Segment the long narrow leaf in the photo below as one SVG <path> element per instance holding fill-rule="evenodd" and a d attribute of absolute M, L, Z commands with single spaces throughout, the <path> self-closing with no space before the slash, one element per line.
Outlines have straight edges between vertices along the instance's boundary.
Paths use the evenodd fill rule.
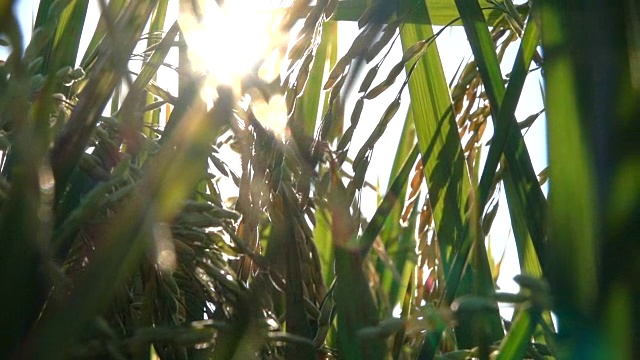
<path fill-rule="evenodd" d="M 96 65 L 95 72 L 103 76 L 91 78 L 80 96 L 80 100 L 76 106 L 62 133 L 55 143 L 52 153 L 51 159 L 53 171 L 56 179 L 56 196 L 59 197 L 63 192 L 72 173 L 81 157 L 92 129 L 98 121 L 102 111 L 118 81 L 124 75 L 126 63 L 130 54 L 135 46 L 155 5 L 155 1 L 131 4 L 125 9 L 115 25 L 119 32 L 126 34 L 126 37 L 113 38 L 116 34 L 112 34 L 109 42 L 112 46 L 107 50 L 110 54 L 101 58 L 100 63 Z"/>
<path fill-rule="evenodd" d="M 440 251 L 447 281 L 447 302 L 452 302 L 455 295 L 469 294 L 474 288 L 474 283 L 485 292 L 491 288 L 491 273 L 484 255 L 484 265 L 466 273 L 463 277 L 462 263 L 456 262 L 458 268 L 451 268 L 457 249 L 466 242 L 464 238 L 468 231 L 465 218 L 467 206 L 471 192 L 471 185 L 458 134 L 450 96 L 436 46 L 432 44 L 418 63 L 409 81 L 409 89 L 411 97 L 411 110 L 413 114 L 433 211 Z M 433 36 L 432 26 L 406 24 L 400 32 L 404 50 L 419 41 Z M 502 337 L 502 329 L 497 311 L 489 320 L 490 338 L 496 340 Z M 475 343 L 473 329 L 459 328 L 459 339 L 461 347 L 471 347 Z M 483 256 L 479 256 L 478 260 L 482 261 Z M 491 290 L 484 295 L 490 296 Z"/>
<path fill-rule="evenodd" d="M 398 15 L 403 17 L 404 20 L 410 23 L 444 26 L 460 16 L 452 0 L 398 0 L 398 7 L 401 11 Z M 373 2 L 373 0 L 341 0 L 336 11 L 336 20 L 345 21 L 357 21 Z M 494 21 L 500 18 L 502 14 L 500 10 L 491 9 L 492 5 L 490 1 L 482 0 L 481 4 L 487 15 L 490 20 Z M 428 17 L 425 11 L 427 4 L 429 11 Z"/>
<path fill-rule="evenodd" d="M 509 128 L 514 125 L 514 121 L 510 120 L 513 116 L 538 42 L 540 33 L 536 22 L 530 17 L 526 27 L 505 94 L 503 103 L 496 121 L 496 128 L 492 141 L 479 185 L 479 205 L 482 209 L 487 202 L 490 190 L 493 183 L 495 174 L 510 134 Z M 518 242 L 518 250 L 520 263 L 523 274 L 542 276 L 539 259 L 540 253 L 536 254 L 531 252 L 537 250 L 532 247 L 531 238 L 527 229 L 527 221 L 532 212 L 524 212 L 516 209 L 522 209 L 522 204 L 517 206 L 511 205 L 512 211 L 511 216 L 515 235 Z M 505 181 L 509 183 L 509 199 L 512 204 L 521 198 L 510 196 L 512 190 L 515 186 L 513 176 L 507 175 Z"/>
<path fill-rule="evenodd" d="M 511 113 L 505 113 L 503 119 L 508 120 L 503 123 L 498 123 L 504 98 L 505 90 L 497 58 L 487 24 L 483 16 L 477 1 L 464 1 L 456 0 L 473 53 L 491 105 L 492 116 L 497 131 L 506 131 L 507 141 L 504 151 L 506 161 L 505 182 L 505 189 L 511 213 L 515 214 L 513 221 L 526 220 L 529 233 L 538 257 L 544 253 L 544 243 L 546 239 L 546 201 L 538 184 L 538 180 L 531 164 L 530 158 L 515 118 Z M 523 74 L 528 68 L 528 63 L 522 63 L 526 58 L 519 58 L 515 66 L 519 67 L 512 97 L 510 97 L 508 106 L 514 107 L 520 92 L 519 88 L 524 80 Z M 535 49 L 535 28 L 533 27 L 525 44 L 529 52 Z M 527 233 L 518 232 L 516 241 L 523 255 L 528 239 L 520 237 Z M 514 222 L 514 228 L 521 229 L 521 224 Z M 524 218 L 519 218 L 516 214 L 529 214 Z M 492 177 L 491 173 L 482 175 Z M 503 126 L 507 130 L 499 130 Z"/>
<path fill-rule="evenodd" d="M 338 318 L 338 346 L 341 356 L 351 359 L 383 359 L 385 352 L 384 343 L 376 339 L 366 341 L 360 338 L 359 334 L 363 329 L 376 326 L 378 323 L 377 310 L 373 302 L 367 279 L 363 270 L 363 258 L 360 254 L 356 241 L 356 228 L 349 209 L 349 199 L 346 195 L 346 190 L 336 175 L 332 182 L 333 190 L 330 201 L 330 205 L 332 217 L 332 235 L 334 247 L 336 276 L 335 300 Z"/>
<path fill-rule="evenodd" d="M 88 0 L 78 0 L 72 2 L 64 11 L 61 17 L 53 42 L 53 58 L 49 59 L 49 66 L 53 66 L 50 70 L 55 71 L 66 66 L 75 67 L 79 47 L 80 39 L 84 25 L 89 2 Z"/>
<path fill-rule="evenodd" d="M 365 229 L 363 234 L 359 240 L 361 246 L 360 249 L 361 256 L 365 257 L 368 253 L 376 238 L 379 234 L 394 207 L 400 198 L 401 192 L 408 182 L 411 170 L 419 154 L 418 144 L 416 144 L 407 157 L 404 164 L 392 183 L 383 200 L 376 210 L 369 224 Z"/>

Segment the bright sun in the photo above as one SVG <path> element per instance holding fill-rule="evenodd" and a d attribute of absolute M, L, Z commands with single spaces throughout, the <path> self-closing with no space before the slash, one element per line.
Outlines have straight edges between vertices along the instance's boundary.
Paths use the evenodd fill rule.
<path fill-rule="evenodd" d="M 185 36 L 190 49 L 189 55 L 196 71 L 208 72 L 215 83 L 233 85 L 262 58 L 267 56 L 274 47 L 279 36 L 278 29 L 279 11 L 265 0 L 231 0 L 225 1 L 223 6 L 219 6 L 215 1 L 209 0 L 197 0 L 203 16 L 199 22 L 193 14 L 182 14 L 179 21 L 183 29 L 187 29 Z"/>
<path fill-rule="evenodd" d="M 185 37 L 189 47 L 189 55 L 194 71 L 208 74 L 208 85 L 204 87 L 202 95 L 204 99 L 211 99 L 217 85 L 226 85 L 238 91 L 241 78 L 256 66 L 260 60 L 265 60 L 258 74 L 266 81 L 271 81 L 280 76 L 279 61 L 283 54 L 279 52 L 288 46 L 289 36 L 280 30 L 281 21 L 285 10 L 283 1 L 255 0 L 227 0 L 221 7 L 214 0 L 196 0 L 201 15 L 197 16 L 189 11 L 182 11 L 179 20 L 181 26 L 185 31 Z M 250 105 L 256 117 L 264 126 L 280 136 L 285 133 L 287 114 L 283 96 L 274 96 L 269 99 L 256 98 L 250 100 Z"/>

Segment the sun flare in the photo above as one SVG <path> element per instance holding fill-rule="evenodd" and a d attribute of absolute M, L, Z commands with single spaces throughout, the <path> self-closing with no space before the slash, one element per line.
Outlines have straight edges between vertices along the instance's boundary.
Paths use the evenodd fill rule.
<path fill-rule="evenodd" d="M 194 70 L 208 73 L 216 84 L 234 85 L 263 58 L 267 57 L 277 45 L 281 37 L 278 30 L 279 8 L 269 5 L 270 1 L 258 0 L 236 0 L 226 1 L 221 7 L 214 1 L 200 1 L 198 3 L 202 15 L 198 17 L 193 14 L 183 13 L 179 21 L 183 29 L 189 29 L 185 33 L 186 40 L 189 46 L 189 57 L 193 64 Z"/>

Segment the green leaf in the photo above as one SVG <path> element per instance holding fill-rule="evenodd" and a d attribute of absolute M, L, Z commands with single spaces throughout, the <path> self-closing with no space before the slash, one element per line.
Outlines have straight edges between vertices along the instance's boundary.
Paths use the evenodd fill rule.
<path fill-rule="evenodd" d="M 51 57 L 45 67 L 52 67 L 45 72 L 56 71 L 61 68 L 67 66 L 75 67 L 80 41 L 89 3 L 89 0 L 77 0 L 70 3 L 64 11 L 60 18 L 53 42 L 53 48 Z"/>
<path fill-rule="evenodd" d="M 87 48 L 80 62 L 80 67 L 87 68 L 98 55 L 97 51 L 99 45 L 106 37 L 118 14 L 120 14 L 126 3 L 126 0 L 110 0 L 107 5 L 107 11 L 101 13 L 100 18 Z"/>
<path fill-rule="evenodd" d="M 137 154 L 140 149 L 139 138 L 135 136 L 142 130 L 144 117 L 139 112 L 137 105 L 140 104 L 145 97 L 144 91 L 149 83 L 156 75 L 160 66 L 162 66 L 169 52 L 173 47 L 179 28 L 178 24 L 176 21 L 167 32 L 165 36 L 157 45 L 153 53 L 149 59 L 144 65 L 128 91 L 126 96 L 122 102 L 117 118 L 123 125 L 122 131 L 127 141 L 127 152 L 131 154 Z"/>
<path fill-rule="evenodd" d="M 438 25 L 439 26 L 445 25 L 460 16 L 452 0 L 387 0 L 394 3 L 393 6 L 400 9 L 399 14 L 406 21 L 410 23 Z M 371 4 L 375 1 L 373 0 L 341 0 L 339 3 L 335 16 L 335 20 L 348 21 L 357 21 Z M 492 23 L 502 16 L 502 11 L 494 9 L 491 1 L 486 0 L 482 0 L 481 5 Z M 428 6 L 428 16 L 426 11 Z"/>
<path fill-rule="evenodd" d="M 500 153 L 504 154 L 506 161 L 504 174 L 505 190 L 510 211 L 521 267 L 525 273 L 541 275 L 540 254 L 544 254 L 544 243 L 546 239 L 546 200 L 540 188 L 523 139 L 513 115 L 538 41 L 539 31 L 534 21 L 529 21 L 514 67 L 509 84 L 509 92 L 506 98 L 498 61 L 487 25 L 476 1 L 457 1 L 474 56 L 490 102 L 494 121 L 495 135 L 482 176 L 480 184 L 480 201 L 478 205 L 483 208 L 488 199 L 489 190 L 492 184 Z"/>
<path fill-rule="evenodd" d="M 365 340 L 360 338 L 359 333 L 362 329 L 376 326 L 378 322 L 377 311 L 372 298 L 367 277 L 363 270 L 363 258 L 360 254 L 356 241 L 357 231 L 357 224 L 350 213 L 350 198 L 346 194 L 346 190 L 338 178 L 334 175 L 329 202 L 332 216 L 332 234 L 335 258 L 336 284 L 334 296 L 336 303 L 338 327 L 337 339 L 339 352 L 343 357 L 351 359 L 383 359 L 386 353 L 384 342 L 377 340 Z"/>
<path fill-rule="evenodd" d="M 66 188 L 69 179 L 83 153 L 92 129 L 97 123 L 101 114 L 118 82 L 125 74 L 120 64 L 128 62 L 129 55 L 135 46 L 156 3 L 154 0 L 142 4 L 130 5 L 124 11 L 128 16 L 121 17 L 114 25 L 123 35 L 118 38 L 118 47 L 112 42 L 116 39 L 110 39 L 112 45 L 107 51 L 111 54 L 102 57 L 96 65 L 95 71 L 103 76 L 91 78 L 82 92 L 79 96 L 79 101 L 54 146 L 51 158 L 52 167 L 56 181 L 56 193 L 58 198 Z"/>
<path fill-rule="evenodd" d="M 322 38 L 315 52 L 314 58 L 304 92 L 296 101 L 295 113 L 294 117 L 295 121 L 290 125 L 293 135 L 301 149 L 310 148 L 314 133 L 320 108 L 327 112 L 328 104 L 326 96 L 321 107 L 322 90 L 323 86 L 322 82 L 326 69 L 332 68 L 335 64 L 337 57 L 337 48 L 338 24 L 333 21 L 327 21 L 322 26 Z"/>
<path fill-rule="evenodd" d="M 389 177 L 389 187 L 385 196 L 376 211 L 386 205 L 385 202 L 390 194 L 396 198 L 394 205 L 389 209 L 384 217 L 385 223 L 380 232 L 380 236 L 391 259 L 401 279 L 400 283 L 393 272 L 385 271 L 386 266 L 379 261 L 377 268 L 381 278 L 381 283 L 385 292 L 389 297 L 389 304 L 392 308 L 401 298 L 410 282 L 409 277 L 415 263 L 414 259 L 415 247 L 415 237 L 414 233 L 416 219 L 418 215 L 417 211 L 413 212 L 407 224 L 401 225 L 401 218 L 407 187 L 411 180 L 407 179 L 400 190 L 397 189 L 396 180 L 402 178 L 404 172 L 415 152 L 417 157 L 419 153 L 416 143 L 411 147 L 415 140 L 415 130 L 412 112 L 408 111 L 406 117 L 405 122 Z M 375 215 L 363 233 L 363 239 L 368 227 L 372 225 Z M 389 312 L 386 316 L 392 316 Z"/>
<path fill-rule="evenodd" d="M 491 275 L 487 260 L 483 240 L 476 247 L 479 252 L 474 271 L 466 271 L 464 277 L 462 269 L 466 261 L 453 261 L 462 244 L 468 243 L 469 239 L 464 238 L 470 234 L 468 227 L 466 210 L 471 190 L 468 172 L 461 146 L 454 116 L 450 96 L 435 42 L 426 51 L 425 55 L 419 59 L 409 81 L 409 88 L 413 115 L 433 211 L 442 263 L 447 281 L 445 301 L 451 303 L 456 295 L 468 294 L 475 287 L 489 297 L 493 293 Z M 420 40 L 432 38 L 433 34 L 431 26 L 406 24 L 401 31 L 402 47 L 406 49 Z M 490 338 L 496 340 L 502 337 L 502 329 L 497 311 L 489 318 Z M 473 347 L 473 329 L 459 329 L 459 347 Z"/>
<path fill-rule="evenodd" d="M 520 359 L 524 357 L 528 348 L 531 346 L 531 340 L 538 322 L 540 319 L 540 310 L 535 306 L 531 306 L 520 310 L 511 326 L 509 331 L 503 340 L 500 345 L 499 352 L 496 360 Z"/>
<path fill-rule="evenodd" d="M 402 199 L 401 195 L 405 191 L 412 168 L 419 154 L 417 143 L 408 155 L 402 167 L 389 188 L 383 200 L 376 210 L 371 220 L 359 240 L 361 245 L 360 252 L 362 257 L 366 257 L 372 246 L 375 239 L 379 234 L 389 217 L 391 212 L 393 211 L 398 200 Z M 399 218 L 399 214 L 396 216 Z"/>
<path fill-rule="evenodd" d="M 636 120 L 640 111 L 640 84 L 637 80 L 638 59 L 628 55 L 638 50 L 638 14 L 636 2 L 618 1 L 611 3 L 545 0 L 540 3 L 542 36 L 545 59 L 544 65 L 550 165 L 550 207 L 549 264 L 548 279 L 553 293 L 560 325 L 559 348 L 565 348 L 569 355 L 587 359 L 636 357 L 638 352 L 637 341 L 628 338 L 639 334 L 636 325 L 640 305 L 632 300 L 638 289 L 636 279 L 640 273 L 637 263 L 637 221 L 640 211 L 638 178 L 640 173 L 637 136 L 640 126 Z M 607 27 L 596 26 L 607 20 Z M 582 22 L 587 17 L 592 21 Z"/>

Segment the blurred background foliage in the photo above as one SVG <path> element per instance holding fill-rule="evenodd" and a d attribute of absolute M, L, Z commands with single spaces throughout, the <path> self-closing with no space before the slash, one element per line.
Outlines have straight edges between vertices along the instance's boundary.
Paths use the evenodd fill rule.
<path fill-rule="evenodd" d="M 0 45 L 10 52 L 0 67 L 0 357 L 18 359 L 334 359 L 509 359 L 532 358 L 628 359 L 640 357 L 640 276 L 638 240 L 640 212 L 640 56 L 640 8 L 633 0 L 593 1 L 538 0 L 515 4 L 511 1 L 415 0 L 378 1 L 298 0 L 276 6 L 279 41 L 270 42 L 277 69 L 267 76 L 266 57 L 231 84 L 216 83 L 191 56 L 202 45 L 188 41 L 197 27 L 205 22 L 204 1 L 42 0 L 38 3 L 31 37 L 24 44 L 13 0 L 0 2 Z M 514 115 L 527 74 L 542 67 L 550 167 L 536 175 L 522 134 L 542 113 L 518 121 Z M 495 284 L 502 263 L 486 247 L 503 190 L 519 258 L 518 293 L 501 293 Z M 463 26 L 474 57 L 461 65 L 451 84 L 445 79 L 432 25 Z M 376 145 L 394 153 L 388 189 L 380 189 L 364 180 Z M 403 103 L 410 103 L 397 149 L 378 142 Z M 337 56 L 337 21 L 357 21 L 359 32 L 344 56 Z M 259 106 L 283 100 L 279 130 L 266 122 Z M 379 198 L 372 218 L 361 214 L 365 188 L 375 188 Z M 403 56 L 386 74 L 380 71 L 394 41 L 402 44 Z M 364 144 L 352 147 L 357 126 L 370 128 Z M 177 84 L 161 83 L 160 70 L 175 72 Z M 505 64 L 504 53 L 509 45 L 518 47 L 514 63 Z M 380 108 L 378 119 L 362 118 L 364 106 Z M 513 317 L 504 318 L 497 304 L 513 304 Z M 99 22 L 87 21 L 90 7 L 100 8 Z M 489 122 L 494 131 L 487 145 L 482 138 Z M 82 35 L 91 39 L 86 50 L 80 47 Z M 548 199 L 540 186 L 550 179 Z M 230 36 L 224 28 L 210 37 Z M 220 52 L 215 56 L 232 58 L 237 54 Z M 168 60 L 177 50 L 178 63 Z"/>

